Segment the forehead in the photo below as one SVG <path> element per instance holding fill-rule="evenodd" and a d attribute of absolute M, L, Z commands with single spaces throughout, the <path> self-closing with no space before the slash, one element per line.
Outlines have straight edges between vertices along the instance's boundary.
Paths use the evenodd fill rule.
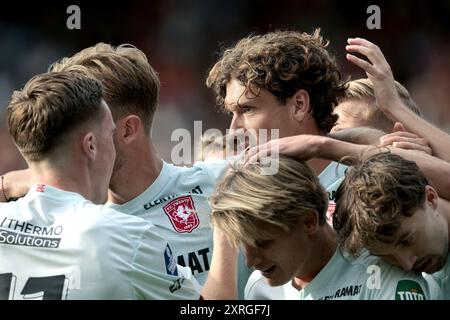
<path fill-rule="evenodd" d="M 375 241 L 368 246 L 371 252 L 378 254 L 384 254 L 393 250 L 400 241 L 412 233 L 416 233 L 421 231 L 424 227 L 424 221 L 421 220 L 422 214 L 418 212 L 422 209 L 417 209 L 414 214 L 410 217 L 404 217 L 398 229 L 394 232 L 392 237 L 386 238 L 389 242 L 389 243 L 381 241 Z"/>
<path fill-rule="evenodd" d="M 250 100 L 253 100 L 257 98 L 257 96 L 249 90 L 237 80 L 236 79 L 232 79 L 227 85 L 226 91 L 226 95 L 224 103 L 225 103 L 225 106 L 228 106 L 236 104 L 239 102 L 239 104 L 242 104 Z M 256 91 L 256 87 L 255 90 L 253 91 Z"/>
<path fill-rule="evenodd" d="M 352 117 L 365 118 L 369 117 L 371 112 L 372 112 L 372 109 L 368 102 L 364 100 L 360 100 L 353 99 L 345 101 L 344 101 L 340 103 L 335 107 L 334 112 L 340 114 L 338 115 L 344 116 L 346 115 Z"/>

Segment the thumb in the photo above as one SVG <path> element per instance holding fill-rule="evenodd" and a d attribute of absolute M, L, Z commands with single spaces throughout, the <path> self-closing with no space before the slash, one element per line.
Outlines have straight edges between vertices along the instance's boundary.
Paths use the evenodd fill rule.
<path fill-rule="evenodd" d="M 403 124 L 400 122 L 395 122 L 392 132 L 407 131 Z"/>

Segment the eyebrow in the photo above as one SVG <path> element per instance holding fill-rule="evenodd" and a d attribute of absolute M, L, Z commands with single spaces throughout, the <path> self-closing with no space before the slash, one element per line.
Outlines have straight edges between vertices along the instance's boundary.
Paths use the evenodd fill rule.
<path fill-rule="evenodd" d="M 399 238 L 395 243 L 395 247 L 396 247 L 404 240 L 410 237 L 415 231 L 416 230 L 411 230 L 413 231 L 408 231 L 410 232 L 405 233 L 401 236 Z"/>
<path fill-rule="evenodd" d="M 252 102 L 254 101 L 247 100 L 242 103 L 238 102 L 240 103 L 235 102 L 231 103 L 224 102 L 224 107 L 225 109 L 230 111 L 234 111 L 237 109 L 245 107 L 251 107 L 255 108 L 257 107 L 257 103 Z"/>

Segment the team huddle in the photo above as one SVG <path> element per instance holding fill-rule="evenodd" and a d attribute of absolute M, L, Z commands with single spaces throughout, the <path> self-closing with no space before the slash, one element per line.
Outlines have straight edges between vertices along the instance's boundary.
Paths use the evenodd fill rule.
<path fill-rule="evenodd" d="M 215 94 L 217 103 L 232 116 L 229 130 L 239 132 L 277 129 L 278 135 L 260 143 L 248 145 L 243 153 L 224 151 L 231 146 L 229 137 L 203 137 L 201 159 L 189 167 L 174 166 L 162 159 L 150 136 L 161 85 L 158 76 L 141 50 L 130 45 L 113 46 L 101 43 L 55 62 L 45 74 L 35 75 L 21 90 L 13 92 L 7 111 L 8 131 L 29 166 L 27 170 L 10 172 L 1 176 L 0 209 L 0 299 L 7 299 L 315 299 L 426 300 L 450 298 L 448 257 L 450 213 L 450 136 L 421 118 L 420 110 L 404 87 L 394 80 L 389 64 L 378 47 L 365 39 L 350 38 L 346 47 L 348 61 L 366 72 L 368 78 L 346 81 L 335 58 L 328 50 L 328 43 L 316 29 L 312 34 L 290 31 L 278 31 L 244 38 L 223 52 L 208 74 L 206 84 Z M 267 174 L 267 156 L 276 164 L 277 171 Z"/>

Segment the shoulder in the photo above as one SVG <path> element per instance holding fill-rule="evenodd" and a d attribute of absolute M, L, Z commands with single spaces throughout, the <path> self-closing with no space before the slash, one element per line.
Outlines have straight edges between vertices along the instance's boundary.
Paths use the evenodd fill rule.
<path fill-rule="evenodd" d="M 89 202 L 77 205 L 76 212 L 84 212 L 76 221 L 77 224 L 84 224 L 83 229 L 88 229 L 90 236 L 107 246 L 120 245 L 124 247 L 128 247 L 132 250 L 137 247 L 142 238 L 154 234 L 156 229 L 152 223 L 141 218 L 133 215 L 122 213 L 105 205 L 96 205 Z"/>
<path fill-rule="evenodd" d="M 217 159 L 219 160 L 201 161 L 197 162 L 192 166 L 193 170 L 198 170 L 202 172 L 208 176 L 214 183 L 219 179 L 220 179 L 225 172 L 229 167 L 231 162 L 229 161 L 233 161 L 235 160 Z"/>
<path fill-rule="evenodd" d="M 363 255 L 359 262 L 366 268 L 367 278 L 366 285 L 370 298 L 378 300 L 424 300 L 433 299 L 440 296 L 440 293 L 436 286 L 428 281 L 419 273 L 412 271 L 407 271 L 388 263 L 379 257 L 371 255 L 367 252 Z"/>

